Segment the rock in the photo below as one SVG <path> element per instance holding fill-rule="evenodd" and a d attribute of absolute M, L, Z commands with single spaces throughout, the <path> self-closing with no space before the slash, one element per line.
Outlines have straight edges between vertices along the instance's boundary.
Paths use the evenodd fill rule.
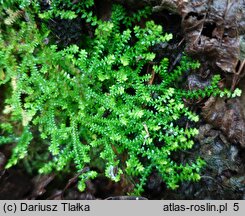
<path fill-rule="evenodd" d="M 210 80 L 202 79 L 199 75 L 195 74 L 192 74 L 187 77 L 187 81 L 188 89 L 190 90 L 199 89 L 203 89 L 211 84 Z"/>
<path fill-rule="evenodd" d="M 196 137 L 200 144 L 199 152 L 199 156 L 203 158 L 206 162 L 206 167 L 201 182 L 197 183 L 195 190 L 196 190 L 195 194 L 197 199 L 209 198 L 212 199 L 242 199 L 245 188 L 244 179 L 245 181 L 245 171 L 244 160 L 241 156 L 239 146 L 231 144 L 219 130 L 215 130 L 214 127 L 208 124 L 206 124 L 201 126 L 199 130 L 199 135 Z M 197 187 L 203 185 L 202 189 Z"/>
<path fill-rule="evenodd" d="M 241 147 L 245 148 L 245 122 L 244 111 L 240 100 L 236 98 L 234 99 L 228 99 L 226 102 L 224 99 L 220 98 L 215 98 L 211 97 L 205 104 L 205 105 L 202 109 L 202 115 L 205 121 L 210 124 L 214 126 L 216 128 L 221 130 L 232 143 L 238 143 L 242 146 Z"/>
<path fill-rule="evenodd" d="M 164 10 L 167 10 L 173 13 L 178 13 L 178 10 L 176 2 L 178 1 L 175 0 L 162 0 L 160 4 L 161 5 L 157 5 L 153 7 L 153 12 L 160 12 Z"/>

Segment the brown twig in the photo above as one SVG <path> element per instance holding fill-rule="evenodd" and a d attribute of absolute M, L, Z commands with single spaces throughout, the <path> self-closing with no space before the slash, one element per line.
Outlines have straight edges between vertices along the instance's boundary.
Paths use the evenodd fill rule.
<path fill-rule="evenodd" d="M 155 72 L 152 68 L 151 72 L 151 76 L 152 75 L 148 83 L 150 85 L 152 85 L 154 81 L 155 76 Z M 147 73 L 149 72 L 149 68 L 150 68 L 148 64 Z"/>

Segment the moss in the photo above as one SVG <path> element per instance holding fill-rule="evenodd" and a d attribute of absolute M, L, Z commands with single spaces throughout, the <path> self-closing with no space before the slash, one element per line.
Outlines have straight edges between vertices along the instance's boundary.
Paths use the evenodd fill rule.
<path fill-rule="evenodd" d="M 16 136 L 12 157 L 8 160 L 7 168 L 13 166 L 21 159 L 25 157 L 35 162 L 34 169 L 39 169 L 40 174 L 55 171 L 64 172 L 74 168 L 81 173 L 78 186 L 80 190 L 84 190 L 88 179 L 93 179 L 100 173 L 116 182 L 120 180 L 122 175 L 130 176 L 136 182 L 133 194 L 142 194 L 144 185 L 153 168 L 157 170 L 169 188 L 176 189 L 182 181 L 198 181 L 200 170 L 205 163 L 199 158 L 194 162 L 187 164 L 175 163 L 170 157 L 178 151 L 192 148 L 194 144 L 193 138 L 199 131 L 195 128 L 183 128 L 177 125 L 178 120 L 185 116 L 191 121 L 196 122 L 200 119 L 183 104 L 183 97 L 191 98 L 222 94 L 230 95 L 230 91 L 221 91 L 217 86 L 220 77 L 215 76 L 211 85 L 203 91 L 187 91 L 180 88 L 177 81 L 184 72 L 200 67 L 199 63 L 184 56 L 178 66 L 172 71 L 168 71 L 169 60 L 165 57 L 159 62 L 154 62 L 156 53 L 150 51 L 153 46 L 160 43 L 166 43 L 173 38 L 171 34 L 164 33 L 162 27 L 151 21 L 146 21 L 144 29 L 134 23 L 149 14 L 149 9 L 143 9 L 130 18 L 125 9 L 119 5 L 114 5 L 110 21 L 99 20 L 90 9 L 94 1 L 80 1 L 79 5 L 72 5 L 63 1 L 52 1 L 52 6 L 50 10 L 40 12 L 40 8 L 36 1 L 23 1 L 20 8 L 24 11 L 24 20 L 11 15 L 14 19 L 10 22 L 10 16 L 4 12 L 12 6 L 4 4 L 0 12 L 3 18 L 8 20 L 7 27 L 1 25 L 0 49 L 0 64 L 5 76 L 1 79 L 0 84 L 12 87 L 11 95 L 6 98 L 5 102 L 9 108 L 12 124 L 21 124 L 23 128 L 20 137 Z M 95 29 L 94 36 L 90 38 L 90 46 L 85 49 L 73 44 L 62 49 L 51 43 L 46 42 L 52 33 L 37 17 L 48 20 L 57 17 L 74 20 L 78 15 Z M 29 143 L 33 144 L 31 152 L 35 151 L 34 145 L 43 148 L 42 154 L 47 158 L 47 151 L 52 159 L 43 164 L 42 155 L 37 157 L 30 153 Z M 4 124 L 1 124 L 1 133 L 5 139 Z M 161 82 L 154 82 L 156 75 Z M 80 172 L 90 166 L 90 170 Z M 97 171 L 93 171 L 92 167 L 97 167 Z"/>

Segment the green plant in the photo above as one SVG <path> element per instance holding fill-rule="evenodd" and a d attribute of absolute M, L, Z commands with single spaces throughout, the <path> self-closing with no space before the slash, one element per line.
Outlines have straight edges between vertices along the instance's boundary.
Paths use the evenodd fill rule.
<path fill-rule="evenodd" d="M 92 6 L 92 1 L 86 1 L 88 5 L 76 6 L 77 12 L 59 10 L 62 1 L 52 1 L 54 5 L 51 10 L 38 15 L 45 20 L 53 16 L 74 19 L 80 12 L 85 20 L 96 27 L 91 46 L 86 49 L 81 49 L 75 44 L 60 50 L 56 45 L 46 43 L 50 33 L 46 26 L 38 24 L 33 13 L 28 9 L 29 5 L 24 10 L 28 20 L 16 20 L 16 16 L 6 25 L 17 25 L 12 28 L 6 28 L 1 24 L 0 50 L 0 65 L 4 78 L 0 81 L 0 85 L 9 85 L 12 90 L 6 101 L 5 113 L 11 116 L 9 123 L 1 123 L 1 132 L 8 135 L 2 138 L 2 143 L 10 142 L 8 138 L 9 133 L 15 131 L 12 126 L 22 122 L 21 128 L 12 142 L 17 142 L 12 155 L 6 167 L 14 166 L 21 158 L 28 157 L 28 149 L 31 142 L 35 146 L 43 145 L 41 153 L 47 160 L 50 154 L 53 160 L 46 161 L 42 161 L 36 165 L 40 173 L 47 173 L 55 170 L 60 171 L 70 169 L 74 163 L 77 171 L 83 170 L 85 166 L 90 166 L 90 170 L 81 174 L 78 186 L 80 190 L 85 190 L 86 180 L 95 178 L 99 174 L 91 168 L 97 167 L 101 173 L 114 181 L 119 181 L 122 175 L 129 176 L 137 182 L 134 193 L 139 194 L 143 192 L 143 187 L 153 169 L 157 170 L 169 188 L 176 189 L 181 181 L 196 181 L 200 179 L 200 170 L 205 163 L 199 158 L 194 162 L 183 164 L 178 163 L 171 159 L 171 155 L 180 150 L 190 149 L 194 144 L 193 138 L 199 131 L 195 128 L 182 128 L 176 123 L 182 116 L 186 116 L 190 121 L 197 122 L 199 118 L 186 107 L 183 102 L 183 97 L 190 98 L 231 93 L 219 89 L 217 85 L 219 77 L 215 76 L 211 85 L 202 91 L 187 91 L 179 88 L 177 80 L 181 81 L 181 76 L 183 72 L 200 67 L 198 63 L 185 56 L 175 70 L 168 71 L 168 59 L 164 58 L 158 63 L 153 61 L 157 55 L 149 49 L 160 43 L 165 43 L 172 39 L 172 34 L 163 33 L 161 26 L 157 25 L 152 21 L 147 21 L 144 28 L 134 25 L 135 20 L 140 18 L 128 18 L 126 11 L 120 6 L 114 6 L 110 22 L 101 21 L 85 9 Z M 9 19 L 5 11 L 1 10 L 4 20 Z M 155 75 L 161 82 L 154 82 Z M 63 4 L 65 8 L 74 6 Z M 142 17 L 145 13 L 139 13 L 138 17 Z"/>

